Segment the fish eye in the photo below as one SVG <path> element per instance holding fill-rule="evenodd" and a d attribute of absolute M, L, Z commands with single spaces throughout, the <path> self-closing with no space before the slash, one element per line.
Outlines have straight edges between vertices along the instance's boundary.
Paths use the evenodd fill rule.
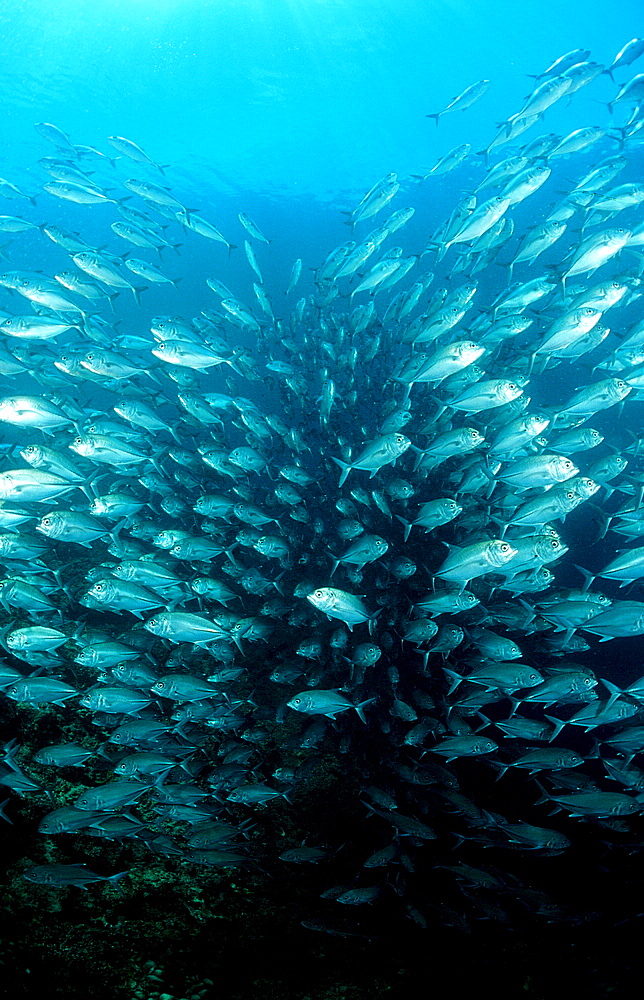
<path fill-rule="evenodd" d="M 52 519 L 48 517 L 44 517 L 46 518 L 43 518 L 41 523 L 45 526 L 49 526 L 52 522 Z"/>
<path fill-rule="evenodd" d="M 575 495 L 576 494 L 572 491 L 568 491 L 567 496 L 568 499 L 570 500 L 574 499 Z"/>
<path fill-rule="evenodd" d="M 293 704 L 295 705 L 299 705 L 301 702 L 301 698 L 297 697 L 293 699 Z"/>
<path fill-rule="evenodd" d="M 101 592 L 103 589 L 103 585 L 99 583 L 97 583 L 96 585 L 95 583 L 94 590 L 97 592 Z"/>
<path fill-rule="evenodd" d="M 510 547 L 508 543 L 503 542 L 501 545 L 501 551 L 508 551 Z"/>

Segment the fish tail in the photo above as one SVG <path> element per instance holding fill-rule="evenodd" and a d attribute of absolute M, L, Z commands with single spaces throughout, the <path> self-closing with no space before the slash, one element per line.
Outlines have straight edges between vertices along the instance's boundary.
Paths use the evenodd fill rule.
<path fill-rule="evenodd" d="M 608 711 L 616 700 L 625 693 L 624 689 L 609 681 L 602 677 L 601 682 L 605 688 L 606 687 L 609 692 L 610 696 L 606 705 L 605 711 Z"/>
<path fill-rule="evenodd" d="M 555 727 L 552 734 L 549 738 L 548 742 L 553 742 L 567 723 L 555 717 L 545 714 L 545 718 Z"/>
<path fill-rule="evenodd" d="M 113 887 L 117 889 L 122 896 L 124 892 L 118 883 L 124 877 L 130 874 L 130 870 L 125 870 L 114 875 L 106 878 L 105 881 L 109 881 L 113 886 Z"/>
<path fill-rule="evenodd" d="M 366 724 L 366 718 L 363 709 L 369 704 L 376 701 L 376 697 L 372 697 L 365 700 L 354 706 L 357 713 L 363 723 Z"/>
<path fill-rule="evenodd" d="M 585 592 L 590 588 L 596 577 L 583 567 L 576 564 L 574 564 L 576 569 L 578 570 L 584 579 L 584 583 L 582 589 Z"/>
<path fill-rule="evenodd" d="M 408 521 L 403 518 L 399 515 L 395 515 L 396 519 L 403 524 L 404 530 L 404 542 L 407 541 L 411 530 L 412 524 Z"/>
<path fill-rule="evenodd" d="M 6 798 L 3 802 L 0 803 L 0 817 L 6 822 L 11 825 L 13 825 L 13 821 L 5 814 L 4 807 L 10 802 L 10 798 Z"/>
<path fill-rule="evenodd" d="M 141 303 L 140 298 L 141 292 L 147 290 L 148 286 L 140 286 L 138 287 L 132 286 L 133 295 L 136 303 L 140 308 Z"/>
<path fill-rule="evenodd" d="M 339 487 L 342 487 L 352 467 L 351 465 L 343 461 L 332 456 L 332 460 L 342 469 L 339 482 Z"/>

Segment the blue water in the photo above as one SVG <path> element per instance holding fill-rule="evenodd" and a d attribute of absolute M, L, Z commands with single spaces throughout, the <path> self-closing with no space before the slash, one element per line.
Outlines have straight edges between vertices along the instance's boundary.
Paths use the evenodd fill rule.
<path fill-rule="evenodd" d="M 43 144 L 31 127 L 35 121 L 51 121 L 70 134 L 73 140 L 103 147 L 105 135 L 118 134 L 133 138 L 158 162 L 173 164 L 172 184 L 197 194 L 199 202 L 260 194 L 276 204 L 315 200 L 347 208 L 345 199 L 362 193 L 381 175 L 394 169 L 402 176 L 423 169 L 458 142 L 486 143 L 496 123 L 515 111 L 531 86 L 526 74 L 542 72 L 553 59 L 574 47 L 588 47 L 597 61 L 607 63 L 638 28 L 640 6 L 632 0 L 611 6 L 554 0 L 468 2 L 425 0 L 63 0 L 4 0 L 0 5 L 1 57 L 0 61 L 2 165 L 23 174 L 42 152 Z M 423 115 L 440 109 L 463 88 L 481 77 L 492 80 L 489 92 L 477 110 L 442 118 L 439 131 Z M 609 100 L 615 89 L 606 77 L 599 86 L 576 95 L 576 120 L 590 125 L 603 117 L 595 99 Z M 548 128 L 557 132 L 568 115 L 565 106 L 548 112 Z"/>

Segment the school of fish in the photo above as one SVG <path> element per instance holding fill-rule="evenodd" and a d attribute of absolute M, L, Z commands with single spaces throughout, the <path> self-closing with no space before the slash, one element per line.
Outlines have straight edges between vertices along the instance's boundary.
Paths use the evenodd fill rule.
<path fill-rule="evenodd" d="M 316 865 L 304 927 L 344 934 L 338 907 L 396 906 L 415 923 L 461 924 L 467 913 L 510 921 L 516 907 L 549 921 L 571 916 L 565 904 L 521 878 L 514 858 L 574 855 L 578 835 L 601 855 L 629 847 L 644 810 L 644 678 L 625 674 L 611 649 L 644 635 L 643 287 L 644 187 L 636 171 L 644 114 L 644 73 L 627 78 L 644 42 L 633 38 L 608 65 L 579 48 L 553 61 L 479 154 L 464 142 L 416 177 L 384 176 L 346 216 L 348 240 L 322 259 L 294 261 L 287 289 L 268 287 L 261 273 L 276 237 L 243 212 L 229 235 L 172 192 L 172 165 L 155 163 L 133 140 L 111 135 L 101 150 L 81 144 L 51 123 L 37 123 L 47 179 L 36 193 L 0 178 L 0 194 L 18 213 L 0 216 L 6 270 L 0 276 L 0 420 L 5 431 L 0 470 L 0 600 L 4 613 L 0 683 L 3 726 L 14 734 L 2 751 L 3 818 L 13 823 L 15 795 L 39 802 L 43 854 L 24 877 L 47 888 L 121 882 L 129 870 L 99 875 L 77 859 L 87 836 L 218 869 L 254 866 L 278 879 L 288 865 Z M 309 787 L 322 761 L 341 761 L 356 831 L 277 845 L 263 835 L 293 808 L 306 828 Z M 253 273 L 255 301 L 242 301 L 212 273 L 198 302 L 183 299 L 176 271 L 190 267 L 188 234 L 213 242 Z M 456 181 L 463 163 L 476 166 L 477 186 L 463 190 L 423 246 L 393 246 L 442 174 Z M 549 107 L 564 100 L 574 117 L 576 90 L 600 83 L 614 90 L 599 127 L 582 122 L 566 136 L 543 131 Z M 60 256 L 57 272 L 16 268 L 23 232 L 39 230 Z M 106 219 L 100 247 L 64 227 L 66 200 Z M 481 79 L 430 118 L 470 109 L 493 84 Z M 149 305 L 157 283 L 175 285 L 177 315 L 156 315 Z M 136 331 L 118 323 L 121 303 L 132 295 L 140 316 Z M 21 736 L 26 722 L 50 737 L 39 746 Z M 539 192 L 532 216 L 519 206 Z M 607 544 L 615 557 L 596 565 Z M 295 299 L 300 281 L 313 289 Z"/>

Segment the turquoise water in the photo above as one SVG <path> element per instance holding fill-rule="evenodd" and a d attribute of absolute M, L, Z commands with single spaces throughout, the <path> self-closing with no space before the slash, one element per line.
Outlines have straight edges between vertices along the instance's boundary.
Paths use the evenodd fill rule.
<path fill-rule="evenodd" d="M 380 176 L 394 169 L 402 176 L 422 170 L 458 142 L 487 143 L 497 123 L 512 113 L 531 88 L 526 74 L 542 72 L 556 57 L 576 47 L 591 48 L 593 58 L 606 64 L 637 29 L 639 4 L 625 1 L 609 9 L 580 2 L 456 2 L 373 0 L 65 0 L 56 2 L 6 2 L 0 3 L 3 164 L 21 172 L 42 153 L 42 141 L 31 131 L 34 121 L 52 121 L 77 141 L 100 146 L 107 134 L 130 136 L 158 162 L 173 164 L 172 183 L 199 191 L 199 203 L 235 193 L 259 193 L 284 205 L 302 198 L 350 208 L 346 200 L 362 194 Z M 485 102 L 474 111 L 443 118 L 438 132 L 425 117 L 480 77 L 492 80 Z M 578 94 L 576 119 L 591 124 L 601 117 L 595 98 L 610 100 L 612 86 L 607 78 L 593 94 Z M 566 120 L 566 107 L 550 111 L 547 128 L 557 132 Z"/>
<path fill-rule="evenodd" d="M 396 205 L 415 204 L 416 215 L 409 225 L 410 244 L 423 244 L 458 195 L 479 183 L 481 160 L 471 156 L 458 171 L 418 190 L 412 175 L 421 175 L 454 146 L 467 142 L 476 150 L 486 147 L 495 135 L 497 124 L 519 108 L 532 86 L 531 79 L 565 51 L 584 46 L 599 62 L 608 63 L 635 30 L 638 6 L 630 2 L 592 16 L 583 2 L 474 3 L 367 0 L 62 0 L 56 3 L 8 0 L 0 3 L 1 175 L 32 192 L 48 179 L 36 161 L 57 152 L 32 129 L 37 121 L 52 122 L 72 139 L 111 154 L 106 136 L 122 135 L 138 143 L 155 162 L 169 165 L 166 182 L 182 203 L 196 208 L 236 245 L 247 236 L 236 218 L 241 210 L 257 220 L 274 242 L 265 264 L 267 281 L 278 295 L 286 287 L 294 259 L 304 259 L 302 292 L 311 292 L 310 270 L 348 236 L 343 217 L 379 178 L 394 170 L 403 184 Z M 179 303 L 170 286 L 155 289 L 157 311 L 190 312 L 189 302 L 203 299 L 203 276 L 215 274 L 242 296 L 253 294 L 246 261 L 238 255 L 230 261 L 216 243 L 198 256 L 199 239 L 188 237 L 193 259 L 205 268 L 194 279 L 185 273 Z M 539 130 L 566 134 L 571 128 L 605 122 L 602 105 L 616 90 L 606 76 L 575 95 L 574 116 L 563 100 L 527 136 Z M 39 224 L 54 217 L 91 240 L 105 233 L 105 212 L 43 196 L 34 211 L 22 204 L 26 218 Z M 438 111 L 475 80 L 490 79 L 490 89 L 474 108 L 441 117 L 439 129 L 425 115 Z M 13 245 L 15 266 L 46 270 L 52 249 L 28 234 Z M 154 170 L 121 158 L 117 174 L 161 180 Z M 97 182 L 118 185 L 114 174 L 98 165 Z M 622 83 L 633 74 L 628 66 L 617 77 Z M 3 210 L 10 213 L 17 203 L 5 201 Z"/>

